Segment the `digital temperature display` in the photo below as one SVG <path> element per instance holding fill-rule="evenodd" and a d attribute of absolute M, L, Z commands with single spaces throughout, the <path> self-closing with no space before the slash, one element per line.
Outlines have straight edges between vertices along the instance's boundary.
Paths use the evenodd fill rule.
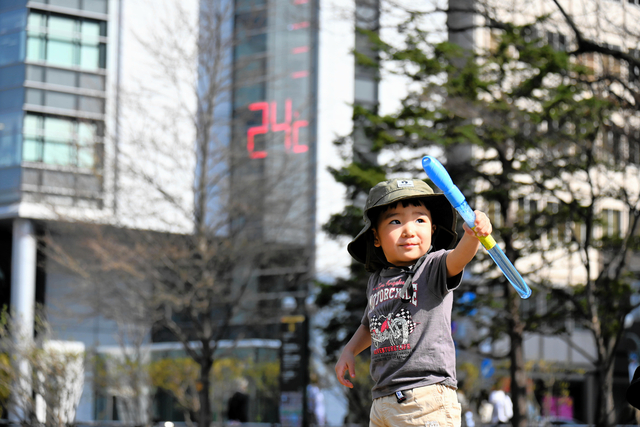
<path fill-rule="evenodd" d="M 277 102 L 254 102 L 247 107 L 251 111 L 262 111 L 262 120 L 261 125 L 250 127 L 247 131 L 247 150 L 251 159 L 257 159 L 264 158 L 268 156 L 267 150 L 256 150 L 255 143 L 255 139 L 256 135 L 281 132 L 284 132 L 284 145 L 285 151 L 295 153 L 303 153 L 308 151 L 308 145 L 300 144 L 299 137 L 299 129 L 309 125 L 308 120 L 296 120 L 299 116 L 298 112 L 292 112 L 292 98 L 286 98 L 284 105 L 284 121 L 277 123 L 278 111 L 278 107 Z"/>
<path fill-rule="evenodd" d="M 234 32 L 236 39 L 233 47 L 232 90 L 230 101 L 232 109 L 231 138 L 230 146 L 233 151 L 231 175 L 242 179 L 230 179 L 238 185 L 249 182 L 261 189 L 250 195 L 242 190 L 235 193 L 248 198 L 241 203 L 256 210 L 243 218 L 243 224 L 255 224 L 259 229 L 259 237 L 263 242 L 276 243 L 301 254 L 313 245 L 315 228 L 306 221 L 298 226 L 299 218 L 312 218 L 315 207 L 317 99 L 318 0 L 234 0 Z"/>
<path fill-rule="evenodd" d="M 250 159 L 265 159 L 272 160 L 281 155 L 311 153 L 313 144 L 311 134 L 314 126 L 315 108 L 313 101 L 313 89 L 315 80 L 314 53 L 314 28 L 316 4 L 310 0 L 277 0 L 268 3 L 254 0 L 246 0 L 241 4 L 265 5 L 237 13 L 236 25 L 245 25 L 242 30 L 255 34 L 261 31 L 265 33 L 241 41 L 236 52 L 239 63 L 236 83 L 236 113 L 244 125 L 239 131 Z M 280 13 L 273 15 L 259 7 L 276 8 Z"/>

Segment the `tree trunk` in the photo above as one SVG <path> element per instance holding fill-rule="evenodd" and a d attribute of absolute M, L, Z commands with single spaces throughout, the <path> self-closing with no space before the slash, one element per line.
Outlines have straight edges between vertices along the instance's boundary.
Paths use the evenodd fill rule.
<path fill-rule="evenodd" d="M 510 321 L 509 335 L 511 343 L 510 348 L 510 359 L 511 395 L 513 403 L 513 417 L 511 421 L 514 427 L 526 427 L 528 422 L 527 417 L 527 406 L 526 383 L 525 365 L 523 347 L 523 336 L 524 326 L 521 320 L 519 310 L 520 304 L 520 300 L 518 295 L 508 282 L 506 285 L 506 294 L 509 301 Z"/>
<path fill-rule="evenodd" d="M 610 363 L 608 367 L 601 368 L 599 373 L 600 379 L 601 393 L 603 393 L 603 397 L 599 399 L 600 403 L 600 408 L 598 420 L 598 427 L 611 427 L 616 425 L 616 418 L 615 407 L 613 397 L 613 387 L 614 363 Z"/>
<path fill-rule="evenodd" d="M 200 362 L 200 373 L 198 394 L 199 398 L 200 408 L 198 419 L 198 427 L 209 427 L 211 424 L 212 413 L 210 397 L 210 375 L 212 364 L 209 359 L 203 357 Z"/>

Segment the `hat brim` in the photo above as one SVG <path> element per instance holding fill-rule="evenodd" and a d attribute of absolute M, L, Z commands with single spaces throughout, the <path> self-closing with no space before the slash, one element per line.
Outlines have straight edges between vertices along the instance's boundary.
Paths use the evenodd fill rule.
<path fill-rule="evenodd" d="M 432 244 L 434 250 L 449 249 L 453 247 L 457 241 L 456 224 L 456 216 L 453 208 L 446 197 L 443 194 L 438 193 L 429 195 L 422 194 L 418 195 L 407 195 L 406 197 L 394 198 L 385 203 L 385 199 L 377 202 L 376 207 L 384 206 L 393 203 L 408 199 L 417 199 L 422 200 L 430 211 L 433 223 L 436 225 L 436 233 L 434 233 Z M 365 225 L 359 233 L 347 246 L 348 251 L 355 260 L 367 265 L 367 240 L 368 232 L 372 227 L 371 219 L 367 215 L 365 218 Z"/>

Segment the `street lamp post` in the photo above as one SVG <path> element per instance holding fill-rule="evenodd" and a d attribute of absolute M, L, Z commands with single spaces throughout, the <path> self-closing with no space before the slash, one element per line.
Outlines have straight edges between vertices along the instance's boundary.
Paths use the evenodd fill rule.
<path fill-rule="evenodd" d="M 308 427 L 307 413 L 306 390 L 308 382 L 308 318 L 304 309 L 304 304 L 298 304 L 293 297 L 285 297 L 282 302 L 283 314 L 281 320 L 280 381 L 280 421 L 283 427 Z M 302 310 L 296 310 L 297 306 L 302 306 Z"/>

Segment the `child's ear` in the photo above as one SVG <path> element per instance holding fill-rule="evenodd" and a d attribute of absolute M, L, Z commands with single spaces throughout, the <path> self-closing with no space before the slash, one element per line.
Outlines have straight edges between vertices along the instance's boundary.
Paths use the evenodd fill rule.
<path fill-rule="evenodd" d="M 432 237 L 435 232 L 437 227 L 435 224 L 434 224 L 432 224 Z"/>
<path fill-rule="evenodd" d="M 379 236 L 378 238 L 377 230 L 374 228 L 371 229 L 373 236 L 373 242 L 375 247 L 379 247 L 381 246 Z"/>

